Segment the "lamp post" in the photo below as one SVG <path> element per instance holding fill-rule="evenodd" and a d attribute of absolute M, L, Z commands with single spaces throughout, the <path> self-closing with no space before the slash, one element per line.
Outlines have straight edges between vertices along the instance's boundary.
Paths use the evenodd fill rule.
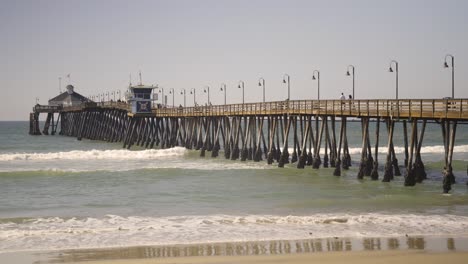
<path fill-rule="evenodd" d="M 245 96 L 244 91 L 245 85 L 244 81 L 240 80 L 242 81 L 239 81 L 238 88 L 242 88 L 242 104 L 246 103 L 245 102 Z"/>
<path fill-rule="evenodd" d="M 185 88 L 182 88 L 180 94 L 182 95 L 183 93 L 184 99 L 184 109 L 186 106 L 186 92 Z"/>
<path fill-rule="evenodd" d="M 317 80 L 318 86 L 317 95 L 317 99 L 320 100 L 320 72 L 317 70 L 315 70 L 313 71 L 312 80 Z"/>
<path fill-rule="evenodd" d="M 226 96 L 227 91 L 226 84 L 224 83 L 222 83 L 220 89 L 220 91 L 224 91 L 224 105 L 228 104 L 227 103 Z"/>
<path fill-rule="evenodd" d="M 117 93 L 119 97 L 119 102 L 121 99 L 121 91 L 119 90 L 117 90 Z"/>
<path fill-rule="evenodd" d="M 352 72 L 352 99 L 355 99 L 355 69 L 354 65 L 349 65 L 347 69 L 346 75 L 349 76 L 351 75 Z M 351 71 L 350 73 L 350 69 L 351 67 Z"/>
<path fill-rule="evenodd" d="M 288 95 L 287 99 L 289 102 L 290 98 L 290 76 L 288 74 L 284 74 L 283 79 L 283 83 L 288 84 Z M 287 76 L 287 80 L 286 78 Z"/>
<path fill-rule="evenodd" d="M 389 70 L 389 72 L 394 72 L 393 67 L 392 69 L 392 64 L 395 64 L 396 83 L 396 100 L 398 100 L 398 71 L 399 73 L 398 68 L 398 62 L 394 60 L 393 59 L 390 63 Z"/>
<path fill-rule="evenodd" d="M 196 92 L 195 88 L 191 88 L 190 93 L 191 94 L 193 94 L 193 98 L 194 106 L 196 106 Z"/>
<path fill-rule="evenodd" d="M 210 105 L 210 87 L 208 86 L 206 86 L 204 90 L 205 93 L 207 93 L 207 104 Z"/>
<path fill-rule="evenodd" d="M 174 99 L 175 95 L 174 88 L 170 88 L 169 94 L 172 94 L 173 99 L 172 97 L 173 100 L 172 101 L 172 106 L 174 109 Z"/>
<path fill-rule="evenodd" d="M 161 99 L 162 105 L 163 107 L 165 105 L 164 98 L 164 89 L 162 86 L 159 91 L 162 95 Z"/>
<path fill-rule="evenodd" d="M 262 86 L 263 88 L 263 103 L 265 103 L 265 80 L 262 76 L 259 80 L 258 86 Z"/>
<path fill-rule="evenodd" d="M 447 62 L 447 58 L 450 57 L 451 59 L 452 76 L 452 99 L 456 98 L 454 96 L 454 56 L 450 54 L 447 54 L 445 57 L 444 68 L 449 68 L 449 64 Z"/>

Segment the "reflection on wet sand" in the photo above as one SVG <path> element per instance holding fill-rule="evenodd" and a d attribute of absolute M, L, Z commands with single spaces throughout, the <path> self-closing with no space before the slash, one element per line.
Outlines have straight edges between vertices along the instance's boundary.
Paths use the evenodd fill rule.
<path fill-rule="evenodd" d="M 459 244 L 458 250 L 463 251 L 468 251 L 468 239 L 440 238 L 409 237 L 387 238 L 368 238 L 358 239 L 340 238 L 336 237 L 323 239 L 266 241 L 221 243 L 181 245 L 157 246 L 144 246 L 124 248 L 92 249 L 69 250 L 65 251 L 48 253 L 48 262 L 38 261 L 34 264 L 47 263 L 63 263 L 96 260 L 128 259 L 143 258 L 193 257 L 198 256 L 236 256 L 259 255 L 270 255 L 300 253 L 327 252 L 331 252 L 369 250 L 375 251 L 382 250 L 421 250 L 446 251 L 454 251 L 456 248 L 457 239 Z M 428 241 L 428 240 L 434 245 L 428 248 Z"/>

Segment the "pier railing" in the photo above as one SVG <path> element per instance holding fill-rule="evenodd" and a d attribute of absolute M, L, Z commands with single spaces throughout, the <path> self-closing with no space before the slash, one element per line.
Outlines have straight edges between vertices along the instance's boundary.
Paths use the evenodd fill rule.
<path fill-rule="evenodd" d="M 413 99 L 391 100 L 370 99 L 368 100 L 306 100 L 280 101 L 260 103 L 254 103 L 185 107 L 161 107 L 152 109 L 152 114 L 156 116 L 169 117 L 223 116 L 254 115 L 310 114 L 311 115 L 327 115 L 357 117 L 382 117 L 405 118 L 440 119 L 439 118 L 468 120 L 468 99 Z M 130 111 L 129 105 L 124 102 L 109 101 L 89 104 L 82 106 L 64 107 L 62 111 L 76 111 L 85 108 L 97 107 L 104 108 L 115 108 Z"/>
<path fill-rule="evenodd" d="M 45 105 L 41 105 L 37 104 L 33 107 L 33 111 L 35 112 L 46 113 L 52 113 L 61 111 L 63 108 L 61 105 L 57 106 Z"/>
<path fill-rule="evenodd" d="M 223 105 L 203 106 L 180 108 L 163 108 L 153 109 L 155 116 L 169 116 L 173 117 L 184 116 L 224 116 L 247 115 L 269 115 L 292 114 L 333 115 L 337 116 L 366 117 L 423 118 L 431 118 L 463 119 L 468 120 L 468 99 L 452 99 L 446 100 L 424 99 L 409 99 L 405 100 L 306 100 L 284 101 Z"/>

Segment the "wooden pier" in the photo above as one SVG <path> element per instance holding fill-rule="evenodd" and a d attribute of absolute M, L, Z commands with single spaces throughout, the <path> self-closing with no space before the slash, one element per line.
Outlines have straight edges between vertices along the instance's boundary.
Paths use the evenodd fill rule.
<path fill-rule="evenodd" d="M 281 168 L 287 163 L 296 164 L 297 168 L 304 169 L 307 165 L 316 170 L 320 167 L 335 167 L 333 175 L 340 176 L 342 169 L 347 170 L 351 164 L 347 132 L 347 123 L 350 118 L 361 120 L 362 146 L 357 178 L 362 179 L 366 176 L 373 180 L 379 180 L 378 148 L 380 140 L 387 140 L 386 156 L 382 181 L 388 182 L 401 174 L 394 148 L 393 138 L 396 121 L 403 124 L 404 145 L 405 151 L 404 168 L 405 186 L 412 186 L 423 181 L 426 177 L 421 151 L 427 121 L 435 121 L 441 125 L 441 134 L 444 147 L 444 169 L 443 192 L 448 193 L 455 182 L 452 167 L 452 161 L 457 125 L 468 121 L 468 99 L 413 99 L 409 100 L 305 100 L 171 108 L 155 108 L 148 114 L 132 114 L 129 105 L 124 102 L 104 102 L 100 103 L 86 102 L 79 106 L 68 107 L 35 105 L 30 117 L 30 135 L 40 135 L 39 120 L 39 113 L 48 113 L 42 134 L 55 133 L 60 122 L 60 135 L 72 136 L 81 139 L 101 140 L 111 142 L 122 142 L 123 146 L 128 149 L 135 145 L 147 148 L 167 148 L 179 146 L 200 151 L 200 156 L 217 157 L 222 149 L 226 159 L 258 162 L 265 159 L 269 165 L 275 163 Z M 369 123 L 372 119 L 376 121 L 374 147 L 370 139 Z M 384 137 L 380 133 L 381 128 L 387 132 Z M 323 147 L 325 151 L 322 157 L 320 151 Z M 59 116 L 54 121 L 54 112 Z M 289 153 L 290 146 L 294 152 Z"/>

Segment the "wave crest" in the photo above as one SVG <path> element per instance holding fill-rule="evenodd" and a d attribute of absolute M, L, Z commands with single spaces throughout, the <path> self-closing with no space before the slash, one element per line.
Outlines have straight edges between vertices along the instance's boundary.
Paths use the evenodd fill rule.
<path fill-rule="evenodd" d="M 125 149 L 115 150 L 78 150 L 63 152 L 37 153 L 25 153 L 3 154 L 0 155 L 0 161 L 13 161 L 20 160 L 18 161 L 29 160 L 139 160 L 150 159 L 173 156 L 182 156 L 186 153 L 186 149 L 182 147 L 174 147 L 176 148 L 164 149 L 150 149 L 134 151 Z"/>
<path fill-rule="evenodd" d="M 125 217 L 114 215 L 108 215 L 102 218 L 70 218 L 66 219 L 57 217 L 0 221 L 0 241 L 5 242 L 0 244 L 0 252 L 5 251 L 80 248 L 85 247 L 99 248 L 104 247 L 148 245 L 165 245 L 199 243 L 254 241 L 275 240 L 287 240 L 338 237 L 360 238 L 369 237 L 391 237 L 409 235 L 414 236 L 455 235 L 459 237 L 468 237 L 468 216 L 444 215 L 382 214 L 378 213 L 361 214 L 357 215 L 341 213 L 334 214 L 319 214 L 306 216 L 238 215 L 177 216 L 167 217 L 153 217 L 133 216 Z"/>

